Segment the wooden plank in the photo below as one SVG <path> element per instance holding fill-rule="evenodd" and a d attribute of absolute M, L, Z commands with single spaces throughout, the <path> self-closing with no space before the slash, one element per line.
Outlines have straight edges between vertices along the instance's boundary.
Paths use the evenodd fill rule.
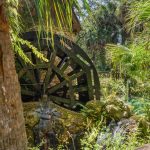
<path fill-rule="evenodd" d="M 70 100 L 70 105 L 72 105 L 73 107 L 75 99 L 75 95 L 73 94 L 75 94 L 73 90 L 72 84 L 71 80 L 68 85 L 69 85 L 69 91 L 68 91 L 70 96 L 71 102 Z"/>
<path fill-rule="evenodd" d="M 21 89 L 21 94 L 24 95 L 31 96 L 35 96 L 37 94 L 35 92 L 23 89 Z"/>
<path fill-rule="evenodd" d="M 50 100 L 54 101 L 55 102 L 61 102 L 66 104 L 70 104 L 70 101 L 72 100 L 69 99 L 56 96 L 49 95 Z"/>
<path fill-rule="evenodd" d="M 52 67 L 54 71 L 64 78 L 67 82 L 68 81 L 70 80 L 68 75 L 64 74 L 64 72 L 63 72 L 57 67 L 53 65 Z"/>
<path fill-rule="evenodd" d="M 51 56 L 51 59 L 47 67 L 48 67 L 47 73 L 46 73 L 44 81 L 44 84 L 45 92 L 50 82 L 50 78 L 52 74 L 52 63 L 53 65 L 55 60 L 56 54 L 56 52 L 53 52 Z"/>
<path fill-rule="evenodd" d="M 54 62 L 52 63 L 50 68 L 53 70 L 49 78 L 49 83 L 51 83 L 55 75 L 57 75 L 58 78 L 60 79 L 61 74 L 60 76 L 57 72 L 55 72 L 53 68 L 54 64 Z M 63 62 L 65 58 L 63 59 L 62 60 L 58 65 L 57 67 L 59 67 L 57 68 L 61 67 L 62 63 Z"/>
<path fill-rule="evenodd" d="M 56 85 L 49 89 L 48 88 L 48 92 L 46 93 L 50 94 L 54 93 L 56 91 L 60 88 L 61 88 L 68 83 L 67 82 L 65 79 L 64 81 L 63 81 L 60 83 Z"/>
<path fill-rule="evenodd" d="M 35 78 L 37 83 L 40 83 L 40 71 L 38 67 L 38 64 L 39 66 L 43 64 L 39 64 L 39 62 L 38 58 L 32 53 L 31 54 L 32 61 L 35 65 L 37 67 L 33 70 Z"/>
<path fill-rule="evenodd" d="M 92 83 L 92 78 L 91 71 L 90 69 L 87 73 L 87 77 L 88 91 L 90 100 L 94 100 L 94 93 Z"/>
<path fill-rule="evenodd" d="M 88 90 L 88 87 L 86 86 L 80 86 L 76 85 L 78 86 L 73 86 L 73 91 L 77 93 L 78 92 L 83 92 Z"/>
<path fill-rule="evenodd" d="M 67 59 L 67 57 L 66 57 L 62 58 L 62 59 L 57 66 L 57 69 L 58 67 L 60 71 L 63 72 L 61 69 L 63 65 Z M 55 72 L 57 76 L 60 81 L 60 82 L 64 80 L 63 79 L 62 74 L 59 73 L 55 71 Z"/>
<path fill-rule="evenodd" d="M 66 38 L 65 39 L 64 41 L 66 42 L 67 46 L 68 45 L 73 49 L 71 50 L 75 52 L 74 53 L 78 54 L 80 56 L 90 64 L 93 64 L 91 60 L 88 56 L 78 45 L 73 42 L 72 42 Z"/>
<path fill-rule="evenodd" d="M 83 59 L 83 62 L 85 62 L 89 64 L 89 65 L 93 64 L 91 60 L 88 56 L 78 45 L 73 42 L 72 42 L 66 38 L 62 40 L 59 38 L 61 41 L 61 43 L 65 43 L 66 47 L 70 47 L 71 48 L 71 52 L 72 51 L 77 55 Z M 63 41 L 65 42 L 62 42 Z"/>
<path fill-rule="evenodd" d="M 27 69 L 23 69 L 25 68 L 21 69 L 18 73 L 18 77 L 19 79 L 26 73 Z"/>
<path fill-rule="evenodd" d="M 65 80 L 60 83 L 49 89 L 48 90 L 48 94 L 51 94 L 58 90 L 60 88 L 61 88 L 69 82 Z M 70 77 L 69 76 L 70 80 L 73 80 L 79 77 L 85 73 L 82 71 L 78 73 L 73 75 Z"/>
<path fill-rule="evenodd" d="M 68 61 L 61 67 L 61 72 L 63 72 L 67 69 L 70 64 L 70 60 L 66 60 Z"/>
<path fill-rule="evenodd" d="M 75 74 L 73 74 L 70 78 L 69 76 L 70 80 L 73 80 L 83 75 L 85 72 L 83 70 L 79 72 Z"/>
<path fill-rule="evenodd" d="M 55 39 L 56 44 L 56 48 L 60 49 L 71 58 L 73 59 L 75 63 L 80 64 L 78 65 L 82 66 L 82 68 L 87 70 L 88 68 L 88 66 L 81 61 L 77 56 L 76 58 L 76 54 L 69 50 L 65 47 L 63 47 L 58 39 L 57 40 Z"/>
<path fill-rule="evenodd" d="M 100 100 L 101 93 L 100 92 L 100 84 L 99 77 L 97 73 L 96 69 L 93 69 L 93 73 L 94 79 L 93 78 L 94 82 L 94 86 L 95 92 L 96 100 Z"/>
<path fill-rule="evenodd" d="M 25 69 L 32 70 L 36 69 L 36 70 L 40 69 L 44 69 L 48 68 L 48 63 L 39 63 L 41 64 L 37 64 L 33 66 L 34 65 L 30 66 L 32 65 L 25 67 Z"/>

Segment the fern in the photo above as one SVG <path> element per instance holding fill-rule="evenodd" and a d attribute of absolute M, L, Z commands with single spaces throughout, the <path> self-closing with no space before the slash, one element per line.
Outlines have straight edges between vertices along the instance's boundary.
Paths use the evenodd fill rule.
<path fill-rule="evenodd" d="M 12 34 L 12 43 L 14 47 L 15 52 L 27 63 L 29 63 L 33 65 L 32 61 L 28 58 L 28 57 L 23 51 L 21 47 L 21 45 L 26 45 L 29 49 L 30 47 L 30 49 L 35 56 L 40 59 L 46 62 L 49 62 L 49 60 L 43 56 L 45 55 L 43 54 L 40 52 L 39 52 L 37 48 L 30 43 L 30 42 L 19 37 L 14 34 Z"/>

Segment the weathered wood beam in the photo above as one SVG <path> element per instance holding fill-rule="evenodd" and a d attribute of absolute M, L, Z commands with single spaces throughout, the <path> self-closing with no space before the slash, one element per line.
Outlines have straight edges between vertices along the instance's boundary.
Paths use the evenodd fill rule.
<path fill-rule="evenodd" d="M 52 67 L 54 71 L 64 78 L 67 82 L 68 81 L 70 80 L 68 75 L 64 74 L 64 72 L 63 72 L 57 67 L 53 65 Z"/>
<path fill-rule="evenodd" d="M 88 87 L 86 86 L 80 86 L 76 85 L 78 86 L 73 86 L 73 90 L 75 93 L 79 92 L 83 92 L 88 90 Z"/>
<path fill-rule="evenodd" d="M 53 93 L 64 86 L 65 85 L 67 84 L 67 81 L 65 80 L 60 83 L 49 89 L 48 90 L 47 94 L 48 92 L 48 95 Z"/>
<path fill-rule="evenodd" d="M 35 96 L 36 94 L 37 93 L 29 90 L 21 89 L 21 93 L 22 95 L 31 96 Z"/>
<path fill-rule="evenodd" d="M 32 65 L 25 67 L 25 69 L 29 70 L 33 70 L 44 69 L 48 68 L 48 63 L 40 63 L 42 64 L 38 63 L 40 64 Z"/>
<path fill-rule="evenodd" d="M 66 104 L 70 104 L 71 100 L 69 99 L 56 96 L 49 95 L 51 96 L 49 96 L 50 100 L 51 100 L 55 102 L 61 102 Z"/>
<path fill-rule="evenodd" d="M 52 75 L 52 66 L 54 63 L 56 56 L 56 52 L 53 52 L 51 56 L 51 59 L 47 67 L 48 67 L 47 73 L 46 73 L 44 81 L 44 86 L 45 90 L 46 90 L 49 84 L 51 75 Z"/>
<path fill-rule="evenodd" d="M 21 69 L 18 73 L 18 77 L 19 79 L 26 73 L 27 69 Z"/>

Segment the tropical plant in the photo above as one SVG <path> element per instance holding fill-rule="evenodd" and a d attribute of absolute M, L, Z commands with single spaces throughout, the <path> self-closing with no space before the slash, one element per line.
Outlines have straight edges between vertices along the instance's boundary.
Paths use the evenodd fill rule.
<path fill-rule="evenodd" d="M 131 133 L 128 135 L 123 135 L 119 132 L 114 135 L 113 136 L 109 128 L 104 126 L 102 127 L 99 125 L 96 126 L 94 126 L 86 132 L 84 137 L 81 140 L 82 150 L 90 150 L 92 149 L 97 150 L 101 150 L 105 148 L 105 149 L 110 150 L 129 150 L 133 150 L 137 148 L 137 147 L 149 142 L 149 140 L 146 141 L 139 139 L 138 134 L 139 136 L 139 131 L 133 132 L 135 133 Z"/>
<path fill-rule="evenodd" d="M 135 96 L 144 96 L 144 97 L 149 99 L 149 92 L 150 72 L 149 68 L 150 66 L 150 33 L 150 27 L 150 22 L 149 24 L 150 15 L 149 10 L 150 12 L 150 6 L 149 8 L 150 1 L 143 1 L 139 0 L 141 1 L 134 1 L 130 2 L 128 9 L 128 13 L 126 17 L 126 29 L 131 33 L 131 37 L 127 40 L 125 45 L 120 45 L 108 44 L 106 47 L 108 51 L 107 50 L 108 61 L 115 71 L 120 73 L 124 77 L 130 79 L 132 82 L 132 86 L 131 93 Z M 138 88 L 141 87 L 141 89 Z"/>
<path fill-rule="evenodd" d="M 82 31 L 79 35 L 79 37 L 77 41 L 82 47 L 82 48 L 86 50 L 89 55 L 97 67 L 97 68 L 101 70 L 105 70 L 107 69 L 106 58 L 106 54 L 105 45 L 108 43 L 122 43 L 124 42 L 123 37 L 124 31 L 122 23 L 120 18 L 119 17 L 119 9 L 123 3 L 113 0 L 115 1 L 97 1 L 92 3 L 92 13 L 89 15 L 83 18 L 82 23 L 83 30 Z"/>
<path fill-rule="evenodd" d="M 135 79 L 139 79 L 144 80 L 149 78 L 150 73 L 148 69 L 150 65 L 150 53 L 148 49 L 145 49 L 147 44 L 147 42 L 145 43 L 138 43 L 130 45 L 130 48 L 128 48 L 124 46 L 120 45 L 116 45 L 108 44 L 107 47 L 108 51 L 108 55 L 110 58 L 111 59 L 110 62 L 112 62 L 114 70 L 120 70 L 118 71 L 122 74 L 125 74 Z"/>
<path fill-rule="evenodd" d="M 138 0 L 140 1 L 133 0 L 130 4 L 130 6 L 127 17 L 127 26 L 129 30 L 133 30 L 137 31 L 136 29 L 141 26 L 142 28 L 143 29 L 149 28 L 150 24 L 150 0 Z M 141 31 L 143 32 L 143 30 Z"/>

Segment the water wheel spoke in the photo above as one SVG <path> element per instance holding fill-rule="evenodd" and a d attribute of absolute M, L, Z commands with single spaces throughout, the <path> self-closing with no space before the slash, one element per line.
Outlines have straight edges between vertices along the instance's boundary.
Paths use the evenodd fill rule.
<path fill-rule="evenodd" d="M 88 89 L 87 85 L 82 85 L 84 86 L 73 86 L 73 90 L 75 93 L 79 92 L 83 92 L 88 90 Z"/>
<path fill-rule="evenodd" d="M 36 94 L 36 92 L 31 91 L 23 89 L 21 89 L 21 94 L 24 95 L 31 96 L 35 96 Z"/>
<path fill-rule="evenodd" d="M 70 59 L 68 59 L 61 68 L 61 71 L 64 72 L 70 65 Z"/>
<path fill-rule="evenodd" d="M 73 80 L 81 76 L 85 73 L 82 69 L 81 71 L 75 74 L 74 74 L 68 78 L 71 80 Z"/>
<path fill-rule="evenodd" d="M 70 100 L 70 105 L 72 105 L 73 107 L 75 99 L 75 94 L 73 90 L 72 83 L 73 82 L 69 82 L 68 87 L 69 85 L 69 93 L 71 101 Z"/>
<path fill-rule="evenodd" d="M 61 60 L 57 66 L 59 68 L 61 68 L 67 60 L 68 58 L 67 57 L 63 57 L 62 59 L 61 57 Z"/>
<path fill-rule="evenodd" d="M 81 48 L 77 45 L 72 42 L 69 41 L 71 40 L 65 39 L 65 43 L 70 47 L 72 48 L 72 52 L 73 50 L 75 54 L 76 52 L 76 55 L 78 55 L 82 57 L 85 61 L 92 65 L 94 64 L 91 62 L 91 60 Z"/>
<path fill-rule="evenodd" d="M 66 80 L 69 81 L 69 75 L 68 77 L 65 73 L 64 75 L 64 71 L 63 73 L 58 67 L 54 66 L 52 67 L 55 72 L 61 76 Z"/>
<path fill-rule="evenodd" d="M 58 101 L 59 103 L 62 102 L 60 103 L 70 104 L 70 101 L 72 100 L 69 99 L 56 96 L 50 95 L 50 99 L 55 102 L 57 103 Z"/>
<path fill-rule="evenodd" d="M 68 83 L 68 80 L 65 80 L 60 83 L 54 86 L 48 90 L 49 95 L 50 94 L 54 92 L 60 88 L 61 88 Z M 70 80 L 74 80 L 79 77 L 83 75 L 84 73 L 85 72 L 81 71 L 76 74 L 74 74 L 70 77 L 69 78 Z"/>
<path fill-rule="evenodd" d="M 92 81 L 93 83 L 92 79 L 91 70 L 87 70 L 86 75 L 87 73 L 87 80 L 88 86 L 89 98 L 94 100 L 94 97 L 93 94 L 94 96 L 93 89 Z"/>
<path fill-rule="evenodd" d="M 56 91 L 61 88 L 67 84 L 67 81 L 65 80 L 60 83 L 56 85 L 49 89 L 48 89 L 47 93 L 50 94 L 54 93 Z"/>
<path fill-rule="evenodd" d="M 19 79 L 26 73 L 27 69 L 24 68 L 22 69 L 18 72 L 18 77 Z"/>
<path fill-rule="evenodd" d="M 56 43 L 57 43 L 56 48 L 60 49 L 71 58 L 73 59 L 75 63 L 80 64 L 78 65 L 82 66 L 83 70 L 84 68 L 87 69 L 88 69 L 89 66 L 88 66 L 81 61 L 83 60 L 81 60 L 77 57 L 75 56 L 77 55 L 68 49 L 64 47 L 62 46 L 64 45 L 61 45 L 60 41 L 57 40 Z"/>
<path fill-rule="evenodd" d="M 32 53 L 31 55 L 32 59 L 33 64 L 34 62 L 35 68 L 34 70 L 33 68 L 35 78 L 37 83 L 40 83 L 40 72 L 38 66 L 39 66 L 39 62 L 36 56 Z"/>
<path fill-rule="evenodd" d="M 52 60 L 48 69 L 49 69 L 46 75 L 44 83 L 45 83 L 45 87 L 47 90 L 47 88 L 49 84 L 49 82 L 50 84 L 55 76 L 56 74 L 58 78 L 60 78 L 58 79 L 62 81 L 62 78 L 60 72 L 58 71 L 59 69 L 62 65 L 65 60 L 65 58 L 62 59 L 57 66 L 57 68 L 54 64 L 54 63 L 56 56 L 56 52 L 55 54 L 52 58 Z"/>
<path fill-rule="evenodd" d="M 55 60 L 56 54 L 54 51 L 51 56 L 51 60 L 48 65 L 48 69 L 46 75 L 45 74 L 44 84 L 45 88 L 44 86 L 45 90 L 46 90 L 50 82 L 50 80 L 52 80 L 54 76 L 55 75 L 51 76 L 53 72 L 52 71 L 52 65 L 53 65 Z M 47 57 L 49 57 L 49 53 L 48 52 Z"/>

